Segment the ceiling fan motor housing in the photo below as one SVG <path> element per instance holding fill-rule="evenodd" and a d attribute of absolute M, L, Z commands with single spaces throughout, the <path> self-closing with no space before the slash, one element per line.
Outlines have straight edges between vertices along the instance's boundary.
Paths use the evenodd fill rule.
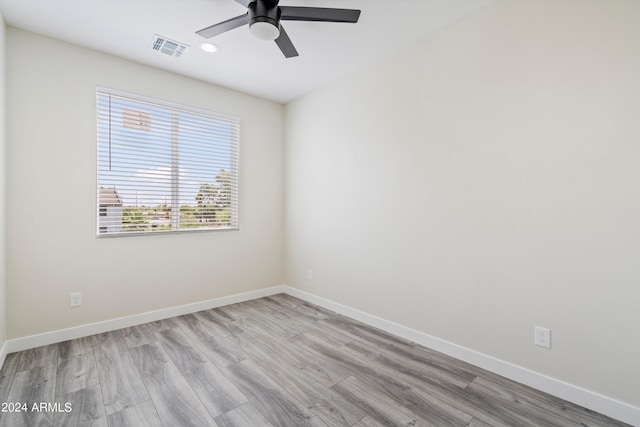
<path fill-rule="evenodd" d="M 280 30 L 280 18 L 281 12 L 277 2 L 266 1 L 262 0 L 258 0 L 249 4 L 248 8 L 250 20 L 250 26 L 259 22 L 265 22 L 270 24 Z"/>

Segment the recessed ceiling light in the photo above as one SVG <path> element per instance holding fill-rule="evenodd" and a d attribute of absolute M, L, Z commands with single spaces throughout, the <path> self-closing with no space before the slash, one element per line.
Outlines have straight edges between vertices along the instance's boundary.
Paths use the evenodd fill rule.
<path fill-rule="evenodd" d="M 216 45 L 209 43 L 202 43 L 201 45 L 201 49 L 206 52 L 210 53 L 214 53 L 218 51 L 218 47 Z"/>

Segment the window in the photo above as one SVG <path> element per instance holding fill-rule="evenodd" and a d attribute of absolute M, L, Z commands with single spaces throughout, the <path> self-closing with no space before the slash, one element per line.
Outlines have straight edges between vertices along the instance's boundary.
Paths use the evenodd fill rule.
<path fill-rule="evenodd" d="M 238 174 L 239 120 L 236 118 L 106 89 L 97 88 L 97 231 L 100 236 L 204 230 L 238 230 Z"/>

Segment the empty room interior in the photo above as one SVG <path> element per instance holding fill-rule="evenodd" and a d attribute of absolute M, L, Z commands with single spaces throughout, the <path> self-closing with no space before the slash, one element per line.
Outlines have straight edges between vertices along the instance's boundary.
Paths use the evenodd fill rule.
<path fill-rule="evenodd" d="M 0 426 L 615 426 L 640 425 L 640 0 L 0 0 Z"/>

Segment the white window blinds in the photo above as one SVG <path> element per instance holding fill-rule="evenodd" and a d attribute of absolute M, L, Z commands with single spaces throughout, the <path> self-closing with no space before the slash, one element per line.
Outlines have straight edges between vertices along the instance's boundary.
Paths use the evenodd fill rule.
<path fill-rule="evenodd" d="M 236 118 L 110 90 L 99 88 L 97 92 L 97 235 L 125 235 L 147 233 L 221 229 L 238 229 L 238 174 L 239 120 Z"/>

